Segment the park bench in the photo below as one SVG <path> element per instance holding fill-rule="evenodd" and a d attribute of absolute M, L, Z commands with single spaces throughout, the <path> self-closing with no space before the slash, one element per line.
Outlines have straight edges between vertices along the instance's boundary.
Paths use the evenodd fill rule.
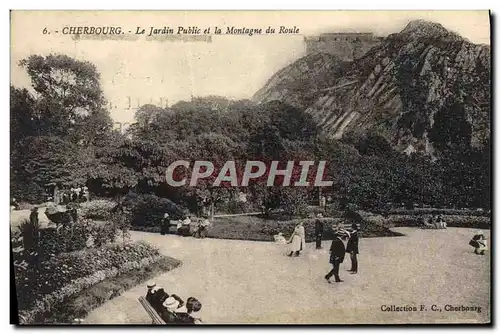
<path fill-rule="evenodd" d="M 145 297 L 142 296 L 138 298 L 139 301 L 146 311 L 151 318 L 152 320 L 152 324 L 155 325 L 163 325 L 167 324 L 165 322 L 157 312 L 145 298 Z"/>

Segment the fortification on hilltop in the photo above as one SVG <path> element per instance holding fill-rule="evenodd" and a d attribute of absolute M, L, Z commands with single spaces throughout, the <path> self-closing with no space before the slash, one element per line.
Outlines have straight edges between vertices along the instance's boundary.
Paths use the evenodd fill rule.
<path fill-rule="evenodd" d="M 325 33 L 318 36 L 305 37 L 304 42 L 306 46 L 306 54 L 317 53 L 328 53 L 336 56 L 343 60 L 349 60 L 351 61 L 362 56 L 370 49 L 381 42 L 382 38 L 376 36 L 372 33 L 367 32 L 355 33 L 349 33 L 334 32 L 330 33 Z"/>

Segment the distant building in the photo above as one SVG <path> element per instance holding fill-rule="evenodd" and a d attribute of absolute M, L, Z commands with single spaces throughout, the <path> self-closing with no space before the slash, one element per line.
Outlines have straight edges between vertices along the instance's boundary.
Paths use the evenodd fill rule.
<path fill-rule="evenodd" d="M 375 45 L 379 44 L 382 38 L 376 36 L 372 33 L 367 32 L 355 33 L 337 33 L 334 32 L 330 33 L 326 33 L 316 36 L 304 37 L 304 42 L 306 46 L 306 54 L 317 53 L 325 53 L 335 55 L 344 60 L 352 60 L 362 56 Z"/>

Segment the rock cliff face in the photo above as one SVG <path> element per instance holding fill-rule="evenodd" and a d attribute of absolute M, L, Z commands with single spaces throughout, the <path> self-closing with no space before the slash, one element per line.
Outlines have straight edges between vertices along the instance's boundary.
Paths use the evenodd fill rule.
<path fill-rule="evenodd" d="M 419 20 L 410 22 L 403 31 L 389 36 L 362 57 L 351 62 L 340 61 L 332 55 L 310 54 L 276 73 L 263 88 L 255 94 L 254 100 L 261 102 L 279 100 L 304 109 L 314 117 L 325 133 L 335 138 L 340 138 L 349 131 L 363 133 L 369 130 L 376 130 L 387 136 L 398 149 L 408 151 L 423 151 L 432 153 L 435 139 L 448 140 L 443 132 L 458 131 L 474 146 L 481 145 L 490 135 L 490 46 L 473 44 L 454 33 L 448 31 L 439 24 Z"/>

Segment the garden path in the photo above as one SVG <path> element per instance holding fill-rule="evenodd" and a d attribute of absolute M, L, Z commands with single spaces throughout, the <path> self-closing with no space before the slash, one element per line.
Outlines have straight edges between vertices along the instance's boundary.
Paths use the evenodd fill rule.
<path fill-rule="evenodd" d="M 468 242 L 475 230 L 463 228 L 450 228 L 446 230 L 424 230 L 409 228 L 393 229 L 408 235 L 404 237 L 360 239 L 360 272 L 356 275 L 348 274 L 349 258 L 342 264 L 340 273 L 345 282 L 328 284 L 323 277 L 330 268 L 327 250 L 316 251 L 310 243 L 300 258 L 285 257 L 286 246 L 272 243 L 234 240 L 201 239 L 132 231 L 132 238 L 149 242 L 159 247 L 162 253 L 183 260 L 183 266 L 156 277 L 154 281 L 168 292 L 177 294 L 185 299 L 190 296 L 196 296 L 204 305 L 199 315 L 205 323 L 371 323 L 468 322 L 485 322 L 489 319 L 490 267 L 490 255 L 480 256 L 473 254 Z M 133 288 L 91 312 L 84 322 L 90 324 L 147 324 L 151 321 L 137 299 L 146 292 L 145 284 Z M 430 312 L 431 304 L 444 308 L 446 304 L 482 307 L 480 312 Z M 381 306 L 427 305 L 427 312 L 381 312 Z M 328 248 L 331 242 L 324 242 L 323 247 Z"/>

